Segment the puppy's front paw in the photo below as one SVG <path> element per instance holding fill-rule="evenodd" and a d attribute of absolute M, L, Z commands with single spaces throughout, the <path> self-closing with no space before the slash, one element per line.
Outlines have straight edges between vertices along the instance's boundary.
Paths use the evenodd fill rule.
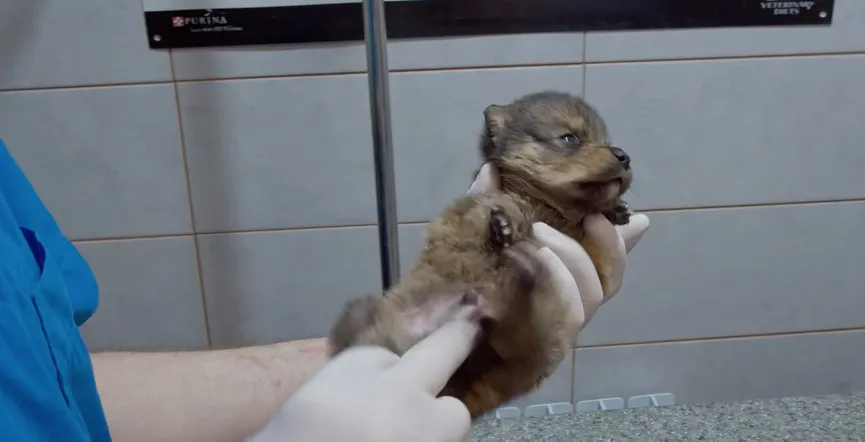
<path fill-rule="evenodd" d="M 633 212 L 630 208 L 626 202 L 620 200 L 617 204 L 613 211 L 604 214 L 607 219 L 614 225 L 625 225 L 629 223 L 630 217 L 633 213 Z"/>
<path fill-rule="evenodd" d="M 499 249 L 511 246 L 514 242 L 514 229 L 512 221 L 505 212 L 503 208 L 497 207 L 491 210 L 489 219 L 490 229 L 490 241 L 494 247 Z"/>

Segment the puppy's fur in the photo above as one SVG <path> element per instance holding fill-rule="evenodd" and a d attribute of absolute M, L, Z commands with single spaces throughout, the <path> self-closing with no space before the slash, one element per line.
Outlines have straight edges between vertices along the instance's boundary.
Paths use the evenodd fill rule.
<path fill-rule="evenodd" d="M 557 92 L 543 92 L 525 96 L 508 105 L 493 105 L 484 110 L 485 124 L 479 141 L 484 162 L 491 162 L 500 174 L 501 191 L 459 198 L 427 226 L 425 247 L 412 271 L 383 296 L 368 296 L 349 302 L 329 336 L 333 356 L 351 346 L 378 344 L 400 355 L 465 308 L 479 308 L 482 313 L 482 334 L 475 348 L 440 393 L 461 399 L 475 418 L 529 391 L 550 375 L 570 349 L 570 338 L 578 329 L 562 300 L 558 298 L 534 254 L 537 248 L 532 232 L 532 222 L 541 221 L 582 243 L 601 275 L 610 275 L 611 254 L 583 236 L 582 221 L 587 214 L 602 213 L 616 224 L 627 224 L 629 212 L 621 197 L 631 185 L 632 173 L 626 153 L 610 144 L 605 123 L 595 110 L 580 98 Z"/>

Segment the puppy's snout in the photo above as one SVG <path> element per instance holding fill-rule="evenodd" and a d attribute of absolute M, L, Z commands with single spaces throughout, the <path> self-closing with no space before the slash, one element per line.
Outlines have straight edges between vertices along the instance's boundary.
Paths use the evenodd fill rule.
<path fill-rule="evenodd" d="M 610 147 L 613 154 L 620 163 L 625 170 L 630 170 L 630 158 L 628 154 L 623 150 L 617 147 Z"/>

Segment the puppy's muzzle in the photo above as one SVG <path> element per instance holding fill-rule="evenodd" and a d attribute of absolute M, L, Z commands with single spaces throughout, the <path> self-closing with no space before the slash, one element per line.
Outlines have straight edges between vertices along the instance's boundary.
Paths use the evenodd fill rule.
<path fill-rule="evenodd" d="M 630 170 L 630 158 L 628 154 L 623 150 L 617 147 L 610 147 L 612 153 L 619 162 L 624 170 Z"/>

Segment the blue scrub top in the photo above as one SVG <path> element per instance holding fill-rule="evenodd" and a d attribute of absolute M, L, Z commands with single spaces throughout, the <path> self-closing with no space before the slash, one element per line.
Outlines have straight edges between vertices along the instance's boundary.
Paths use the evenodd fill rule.
<path fill-rule="evenodd" d="M 0 440 L 20 442 L 107 442 L 111 440 L 96 386 L 88 351 L 77 329 L 96 311 L 98 303 L 98 287 L 90 268 L 71 242 L 67 240 L 0 139 Z"/>

